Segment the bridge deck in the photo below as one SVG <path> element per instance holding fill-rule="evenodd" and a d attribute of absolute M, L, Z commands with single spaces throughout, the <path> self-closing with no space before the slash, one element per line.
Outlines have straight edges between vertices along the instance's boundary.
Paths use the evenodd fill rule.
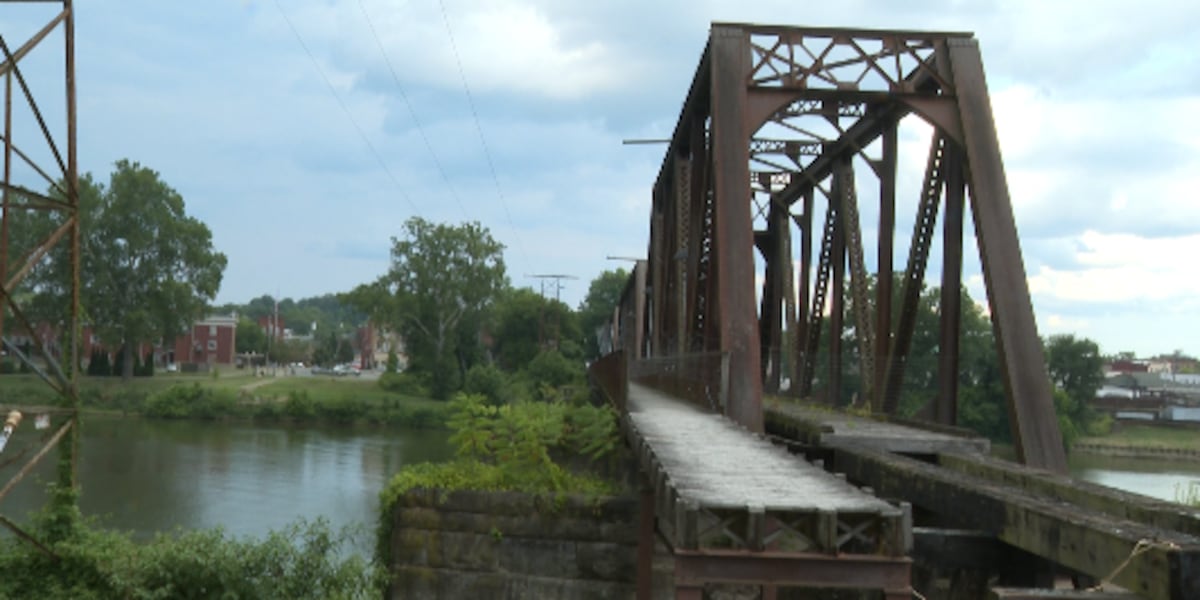
<path fill-rule="evenodd" d="M 643 492 L 643 515 L 639 556 L 641 574 L 649 573 L 651 539 L 658 530 L 674 555 L 677 597 L 700 597 L 698 589 L 707 581 L 761 584 L 767 583 L 816 588 L 877 589 L 890 599 L 911 598 L 910 561 L 905 555 L 912 526 L 905 511 L 889 504 L 748 431 L 725 418 L 651 388 L 629 382 L 624 428 L 653 491 Z"/>
<path fill-rule="evenodd" d="M 898 514 L 898 509 L 868 494 L 758 436 L 751 434 L 722 416 L 707 412 L 650 388 L 631 383 L 629 389 L 629 418 L 638 435 L 647 443 L 672 482 L 681 499 L 693 501 L 703 508 L 742 508 L 760 506 L 767 510 L 809 512 L 827 511 L 891 515 Z"/>
<path fill-rule="evenodd" d="M 975 453 L 987 454 L 990 449 L 990 441 L 978 436 L 939 431 L 850 414 L 825 407 L 784 401 L 763 406 L 767 431 L 817 446 L 826 447 L 842 444 L 908 454 L 934 454 L 944 452 Z"/>

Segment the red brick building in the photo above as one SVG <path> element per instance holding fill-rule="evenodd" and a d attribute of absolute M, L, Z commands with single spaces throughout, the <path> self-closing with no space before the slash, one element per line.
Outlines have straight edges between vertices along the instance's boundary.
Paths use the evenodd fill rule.
<path fill-rule="evenodd" d="M 175 338 L 173 354 L 170 358 L 177 363 L 234 365 L 237 320 L 236 316 L 211 316 L 192 325 L 190 331 Z"/>

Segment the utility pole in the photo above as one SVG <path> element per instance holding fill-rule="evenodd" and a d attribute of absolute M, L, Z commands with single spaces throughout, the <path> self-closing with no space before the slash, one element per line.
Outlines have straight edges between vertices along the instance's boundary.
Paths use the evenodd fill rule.
<path fill-rule="evenodd" d="M 542 281 L 541 295 L 545 296 L 545 284 L 546 280 L 552 280 L 554 288 L 556 301 L 560 301 L 561 291 L 563 287 L 562 280 L 577 280 L 578 278 L 574 276 L 562 274 L 530 274 L 525 277 L 541 279 Z"/>

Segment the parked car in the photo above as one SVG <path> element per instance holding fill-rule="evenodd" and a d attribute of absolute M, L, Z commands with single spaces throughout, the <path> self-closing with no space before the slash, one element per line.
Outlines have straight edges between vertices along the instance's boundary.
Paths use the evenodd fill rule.
<path fill-rule="evenodd" d="M 341 365 L 338 365 L 333 368 L 333 374 L 339 376 L 346 376 L 350 375 L 357 376 L 361 375 L 361 372 L 357 366 L 352 364 L 345 364 Z"/>

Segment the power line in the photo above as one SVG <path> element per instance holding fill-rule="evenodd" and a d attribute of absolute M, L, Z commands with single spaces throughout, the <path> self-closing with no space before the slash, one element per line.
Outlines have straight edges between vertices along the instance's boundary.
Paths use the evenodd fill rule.
<path fill-rule="evenodd" d="M 527 274 L 526 277 L 540 279 L 542 280 L 542 285 L 541 294 L 545 297 L 545 280 L 552 280 L 556 296 L 556 301 L 560 301 L 561 291 L 563 288 L 562 280 L 577 280 L 579 277 L 563 274 Z"/>
<path fill-rule="evenodd" d="M 523 244 L 515 226 L 499 181 L 493 160 L 482 129 L 474 101 L 471 93 L 445 6 L 444 0 L 438 0 L 441 11 L 453 52 L 476 128 L 498 196 L 521 252 L 528 262 L 528 257 L 524 250 Z"/>
<path fill-rule="evenodd" d="M 358 0 L 359 7 L 369 27 L 377 46 L 387 65 L 400 96 L 405 104 L 425 146 L 442 178 L 463 215 L 465 219 L 469 219 L 469 215 L 465 209 L 460 197 L 449 178 L 438 155 L 435 151 L 427 134 L 409 98 L 404 90 L 397 72 L 384 47 L 371 18 L 364 5 L 362 0 Z"/>
<path fill-rule="evenodd" d="M 413 210 L 413 215 L 419 215 L 420 211 L 412 200 L 403 189 L 399 182 L 368 137 L 365 132 L 355 119 L 345 103 L 334 87 L 312 52 L 287 14 L 283 9 L 278 0 L 274 0 L 275 5 L 298 42 L 312 62 L 328 88 L 366 145 L 397 189 Z"/>

